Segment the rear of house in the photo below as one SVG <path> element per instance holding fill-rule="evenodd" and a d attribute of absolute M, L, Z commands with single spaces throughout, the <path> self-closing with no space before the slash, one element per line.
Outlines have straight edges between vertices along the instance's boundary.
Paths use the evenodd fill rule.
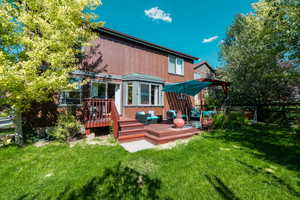
<path fill-rule="evenodd" d="M 90 80 L 88 84 L 78 88 L 78 90 L 69 92 L 64 92 L 61 96 L 60 100 L 61 106 L 76 105 L 82 105 L 85 98 L 90 98 L 113 99 L 117 110 L 119 114 L 122 118 L 135 118 L 135 113 L 139 111 L 153 111 L 164 118 L 166 117 L 166 111 L 170 109 L 183 110 L 194 105 L 194 98 L 182 95 L 167 93 L 163 93 L 162 90 L 165 84 L 172 83 L 181 82 L 194 79 L 194 61 L 199 59 L 198 58 L 138 39 L 134 37 L 105 28 L 102 28 L 98 30 L 100 38 L 93 42 L 97 47 L 96 51 L 101 52 L 101 62 L 97 63 L 95 68 L 101 68 L 101 66 L 105 66 L 103 71 L 99 73 L 83 69 L 75 71 L 73 81 L 79 81 L 87 78 Z M 89 60 L 95 59 L 92 52 L 88 52 L 91 54 Z"/>

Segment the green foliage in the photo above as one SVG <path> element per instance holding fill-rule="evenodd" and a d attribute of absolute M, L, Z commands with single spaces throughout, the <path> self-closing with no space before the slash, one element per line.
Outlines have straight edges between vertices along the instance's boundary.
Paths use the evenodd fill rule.
<path fill-rule="evenodd" d="M 17 1 L 3 0 L 0 4 L 0 88 L 1 97 L 0 103 L 9 105 L 18 111 L 22 111 L 28 107 L 32 101 L 46 101 L 50 99 L 53 93 L 69 88 L 73 88 L 75 86 L 68 83 L 69 73 L 73 71 L 79 60 L 77 55 L 81 53 L 81 47 L 87 44 L 87 42 L 95 38 L 97 34 L 91 29 L 101 26 L 101 23 L 93 22 L 97 17 L 92 11 L 100 4 L 100 0 L 68 0 L 64 1 L 54 0 L 31 0 Z"/>
<path fill-rule="evenodd" d="M 218 108 L 222 106 L 224 103 L 226 97 L 225 96 L 224 92 L 222 88 L 218 88 L 217 87 L 213 88 L 209 88 L 208 90 L 208 94 L 203 97 L 205 97 L 205 101 L 206 103 L 209 107 L 208 109 Z"/>
<path fill-rule="evenodd" d="M 257 105 L 278 102 L 287 103 L 293 100 L 292 95 L 292 86 L 299 85 L 300 73 L 295 68 L 299 63 L 300 48 L 299 50 L 300 33 L 298 24 L 300 24 L 300 7 L 295 0 L 275 0 L 271 1 L 267 0 L 262 0 L 254 5 L 254 13 L 238 16 L 227 32 L 227 36 L 221 46 L 221 56 L 225 65 L 224 74 L 231 83 L 231 88 L 229 93 L 232 104 L 244 104 Z"/>
<path fill-rule="evenodd" d="M 57 124 L 53 129 L 49 131 L 51 136 L 60 141 L 64 142 L 68 141 L 72 138 L 79 136 L 83 133 L 80 132 L 82 126 L 80 122 L 75 119 L 74 115 L 73 115 L 68 112 L 63 112 L 59 114 Z"/>
<path fill-rule="evenodd" d="M 227 114 L 226 114 L 223 112 L 221 112 L 213 117 L 213 128 L 216 129 L 239 129 L 246 125 L 246 118 L 243 112 L 231 112 Z"/>

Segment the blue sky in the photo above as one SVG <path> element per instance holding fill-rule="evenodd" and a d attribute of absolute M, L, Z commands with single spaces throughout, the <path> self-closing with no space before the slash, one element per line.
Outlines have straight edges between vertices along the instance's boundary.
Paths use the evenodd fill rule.
<path fill-rule="evenodd" d="M 100 16 L 99 20 L 106 22 L 105 27 L 111 28 L 124 33 L 185 53 L 198 57 L 209 62 L 214 67 L 221 66 L 218 60 L 219 48 L 219 44 L 224 37 L 228 27 L 232 22 L 235 16 L 239 13 L 247 13 L 252 11 L 251 4 L 258 0 L 183 0 L 185 1 L 173 0 L 102 0 L 103 5 L 95 11 Z"/>

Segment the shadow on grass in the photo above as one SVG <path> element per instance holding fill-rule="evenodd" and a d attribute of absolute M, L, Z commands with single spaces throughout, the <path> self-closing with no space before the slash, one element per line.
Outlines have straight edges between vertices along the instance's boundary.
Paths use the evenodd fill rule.
<path fill-rule="evenodd" d="M 153 179 L 146 175 L 140 173 L 130 168 L 121 166 L 120 162 L 118 165 L 112 168 L 106 168 L 102 176 L 93 178 L 85 184 L 80 188 L 73 190 L 70 189 L 70 187 L 66 187 L 65 189 L 56 199 L 72 200 L 73 199 L 84 199 L 88 200 L 93 199 L 104 199 L 108 200 L 125 199 L 145 199 L 154 200 L 161 199 L 158 194 L 161 187 L 161 181 L 157 179 Z M 164 199 L 170 199 L 169 197 Z"/>
<path fill-rule="evenodd" d="M 106 168 L 102 176 L 96 177 L 93 178 L 84 184 L 80 187 L 75 189 L 70 185 L 66 187 L 59 195 L 55 197 L 51 196 L 46 197 L 41 193 L 32 195 L 28 193 L 21 196 L 16 199 L 21 200 L 38 199 L 40 198 L 50 200 L 50 199 L 67 200 L 75 200 L 79 199 L 90 200 L 94 200 L 103 199 L 107 200 L 130 199 L 139 199 L 156 200 L 160 199 L 167 200 L 173 200 L 168 197 L 164 198 L 160 197 L 158 193 L 161 188 L 161 181 L 158 179 L 153 179 L 146 175 L 142 174 L 135 170 L 127 167 L 123 167 L 120 163 L 115 166 L 111 168 Z"/>
<path fill-rule="evenodd" d="M 211 136 L 205 136 L 209 138 L 219 139 L 225 141 L 233 142 L 237 142 L 244 146 L 257 150 L 263 154 L 253 154 L 257 157 L 269 160 L 276 163 L 280 164 L 292 170 L 299 171 L 300 169 L 300 135 L 295 131 L 291 129 L 287 129 L 278 127 L 272 127 L 259 125 L 252 127 L 245 127 L 241 129 L 237 130 L 226 130 L 225 132 L 217 131 L 213 132 Z"/>
<path fill-rule="evenodd" d="M 205 175 L 205 176 L 209 183 L 213 186 L 216 191 L 217 192 L 224 198 L 222 199 L 229 200 L 239 200 L 239 198 L 235 196 L 235 194 L 225 185 L 221 179 L 214 175 Z"/>
<path fill-rule="evenodd" d="M 239 163 L 247 168 L 253 172 L 253 173 L 258 174 L 260 173 L 266 175 L 264 176 L 269 177 L 274 181 L 270 182 L 266 182 L 264 183 L 271 184 L 277 186 L 281 186 L 286 189 L 286 191 L 295 196 L 299 198 L 300 198 L 300 192 L 297 191 L 288 184 L 283 180 L 272 173 L 271 173 L 267 171 L 262 168 L 253 166 L 245 162 L 239 160 L 235 160 Z"/>

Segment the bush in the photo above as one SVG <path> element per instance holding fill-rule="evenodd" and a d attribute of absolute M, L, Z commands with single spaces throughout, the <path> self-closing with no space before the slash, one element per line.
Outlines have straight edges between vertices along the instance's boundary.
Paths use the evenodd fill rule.
<path fill-rule="evenodd" d="M 245 125 L 246 123 L 246 118 L 244 113 L 240 112 L 232 112 L 228 114 L 226 114 L 222 112 L 214 116 L 213 121 L 213 128 L 216 129 L 220 128 L 229 129 L 238 129 Z"/>
<path fill-rule="evenodd" d="M 63 142 L 70 141 L 70 139 L 82 135 L 81 130 L 82 125 L 81 124 L 79 121 L 77 121 L 74 115 L 70 114 L 70 112 L 64 112 L 59 114 L 57 124 L 53 129 L 49 131 L 50 136 L 51 136 L 58 140 Z"/>

